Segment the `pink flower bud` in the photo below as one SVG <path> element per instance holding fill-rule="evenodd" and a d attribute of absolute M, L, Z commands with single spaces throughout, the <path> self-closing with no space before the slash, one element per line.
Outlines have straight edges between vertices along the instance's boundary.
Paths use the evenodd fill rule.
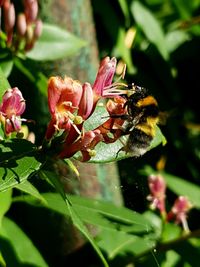
<path fill-rule="evenodd" d="M 17 18 L 17 31 L 20 36 L 24 36 L 26 32 L 27 28 L 27 25 L 25 15 L 26 14 L 22 13 L 18 15 Z"/>
<path fill-rule="evenodd" d="M 6 0 L 0 0 L 0 7 L 3 6 L 3 5 L 5 1 Z"/>
<path fill-rule="evenodd" d="M 39 19 L 37 20 L 36 20 L 35 24 L 34 35 L 34 39 L 37 39 L 41 36 L 42 32 L 43 22 Z"/>
<path fill-rule="evenodd" d="M 91 85 L 89 83 L 85 83 L 83 86 L 83 91 L 79 106 L 78 113 L 78 115 L 82 116 L 82 117 L 84 120 L 88 118 L 90 115 L 93 108 L 93 93 Z"/>
<path fill-rule="evenodd" d="M 151 201 L 151 206 L 154 210 L 156 208 L 160 210 L 161 214 L 165 215 L 165 200 L 166 184 L 164 178 L 160 175 L 150 175 L 148 178 L 148 182 L 150 191 L 150 195 L 146 198 L 150 201 Z"/>
<path fill-rule="evenodd" d="M 11 44 L 12 40 L 13 29 L 15 24 L 15 11 L 14 4 L 9 1 L 5 1 L 4 6 L 4 19 L 5 29 L 7 36 L 7 40 L 8 44 Z"/>
<path fill-rule="evenodd" d="M 179 196 L 175 201 L 173 206 L 168 214 L 168 220 L 170 220 L 174 218 L 176 223 L 182 223 L 182 224 L 186 231 L 187 229 L 188 231 L 187 227 L 188 229 L 186 218 L 187 220 L 187 214 L 192 207 L 192 205 L 186 196 Z"/>
<path fill-rule="evenodd" d="M 3 96 L 2 100 L 2 104 L 0 106 L 0 113 L 2 118 L 5 118 L 1 120 L 5 123 L 5 130 L 6 134 L 8 134 L 14 131 L 19 131 L 21 127 L 21 121 L 22 119 L 20 117 L 25 110 L 25 101 L 20 90 L 16 87 L 12 89 L 8 89 Z"/>
<path fill-rule="evenodd" d="M 28 24 L 34 22 L 36 20 L 38 13 L 38 4 L 37 0 L 24 0 L 25 12 L 26 19 Z"/>
<path fill-rule="evenodd" d="M 116 62 L 117 64 L 116 58 L 113 57 L 113 58 L 106 57 L 101 61 L 100 65 L 96 78 L 96 79 L 93 85 L 93 90 L 95 94 L 95 100 L 94 98 L 95 103 L 102 95 L 103 97 L 103 89 L 108 86 L 111 85 L 116 68 Z"/>

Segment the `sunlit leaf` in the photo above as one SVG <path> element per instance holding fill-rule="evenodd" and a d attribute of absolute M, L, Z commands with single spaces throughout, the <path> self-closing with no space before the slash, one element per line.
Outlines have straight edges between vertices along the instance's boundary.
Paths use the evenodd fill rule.
<path fill-rule="evenodd" d="M 59 182 L 59 178 L 56 173 L 44 170 L 42 172 L 44 176 L 45 177 L 50 180 L 60 194 L 53 194 L 49 193 L 50 195 L 50 199 L 48 199 L 48 193 L 43 195 L 49 205 L 50 209 L 51 208 L 57 212 L 61 211 L 61 214 L 70 216 L 71 219 L 73 223 L 77 228 L 88 240 L 91 244 L 94 249 L 95 250 L 102 261 L 105 267 L 109 267 L 103 255 L 92 237 L 88 231 L 88 230 L 84 224 L 79 216 L 79 214 L 74 208 L 71 204 L 68 197 L 64 194 L 64 190 L 62 187 L 61 183 Z M 55 195 L 57 197 L 53 200 L 57 200 L 57 204 L 55 207 L 55 201 L 51 202 L 53 196 L 53 199 Z"/>
<path fill-rule="evenodd" d="M 137 24 L 141 29 L 144 33 L 149 41 L 155 45 L 165 60 L 167 60 L 169 57 L 166 47 L 163 30 L 162 30 L 161 26 L 158 21 L 149 9 L 146 8 L 141 2 L 137 1 L 133 1 L 133 3 L 131 6 L 131 10 L 135 20 Z"/>
<path fill-rule="evenodd" d="M 43 24 L 43 29 L 41 37 L 38 39 L 35 45 L 31 51 L 26 54 L 27 57 L 31 59 L 41 61 L 46 60 L 53 60 L 60 59 L 66 57 L 71 56 L 77 53 L 80 49 L 81 48 L 86 45 L 86 42 L 63 29 L 55 25 L 51 25 L 47 23 Z"/>
<path fill-rule="evenodd" d="M 132 256 L 137 256 L 137 255 L 152 249 L 155 245 L 155 243 L 154 242 L 147 239 L 136 236 L 131 235 L 113 230 L 104 230 L 106 229 L 102 230 L 98 236 L 97 240 L 98 244 L 102 250 L 103 250 L 108 254 L 108 258 L 111 259 L 115 258 L 116 256 L 127 254 L 125 253 L 134 255 Z"/>
<path fill-rule="evenodd" d="M 3 217 L 9 209 L 11 205 L 12 201 L 12 190 L 8 190 L 4 192 L 0 192 L 0 229 L 1 227 L 2 219 Z"/>
<path fill-rule="evenodd" d="M 2 98 L 2 97 L 5 92 L 5 90 L 9 89 L 10 87 L 9 83 L 4 74 L 2 70 L 1 69 L 0 67 L 0 103 Z"/>
<path fill-rule="evenodd" d="M 190 40 L 190 37 L 188 33 L 184 31 L 178 30 L 174 31 L 172 31 L 167 33 L 165 37 L 167 51 L 171 53 L 172 52 L 176 50 L 179 46 L 183 44 L 187 41 Z"/>
<path fill-rule="evenodd" d="M 3 191 L 25 181 L 32 174 L 40 168 L 41 162 L 37 159 L 38 154 L 35 145 L 28 141 L 23 139 L 11 139 L 8 141 L 1 141 L 0 144 L 1 153 L 0 156 L 0 191 Z"/>
<path fill-rule="evenodd" d="M 45 204 L 46 204 L 46 201 L 45 200 L 39 192 L 37 188 L 32 185 L 28 180 L 25 180 L 24 182 L 17 185 L 14 187 L 21 191 L 34 197 Z"/>
<path fill-rule="evenodd" d="M 1 59 L 0 66 L 6 78 L 7 77 L 10 75 L 10 74 L 12 70 L 13 66 L 13 59 L 8 59 L 10 58 L 2 60 Z"/>
<path fill-rule="evenodd" d="M 20 228 L 20 227 L 11 220 L 5 217 L 4 217 L 0 234 L 0 242 L 1 252 L 5 261 L 6 261 L 7 266 L 35 266 L 46 267 L 48 266 L 39 251 L 32 242 L 29 238 Z"/>
<path fill-rule="evenodd" d="M 67 195 L 67 198 L 73 209 L 83 222 L 92 224 L 107 229 L 117 229 L 125 232 L 149 234 L 153 229 L 150 221 L 140 214 L 128 209 L 124 207 L 118 207 L 111 203 L 104 201 L 99 201 L 92 199 L 80 197 L 79 196 Z M 69 214 L 69 213 L 66 209 L 66 205 L 59 195 L 55 193 L 44 193 L 42 195 L 48 203 L 49 208 L 64 215 Z M 14 201 L 26 201 L 31 204 L 37 205 L 41 205 L 41 203 L 32 198 L 21 198 L 17 197 Z"/>
<path fill-rule="evenodd" d="M 200 187 L 188 181 L 182 179 L 178 177 L 167 173 L 163 173 L 164 178 L 165 177 L 168 187 L 174 192 L 179 195 L 187 196 L 194 206 L 200 208 Z"/>

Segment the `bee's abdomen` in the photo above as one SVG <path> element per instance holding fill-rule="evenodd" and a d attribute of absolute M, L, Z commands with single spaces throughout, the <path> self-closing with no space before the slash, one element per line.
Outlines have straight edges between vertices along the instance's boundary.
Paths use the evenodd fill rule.
<path fill-rule="evenodd" d="M 130 153 L 134 156 L 136 156 L 136 157 L 144 154 L 147 150 L 150 145 L 151 142 L 153 138 L 152 136 L 147 134 L 141 130 L 136 128 L 130 133 L 127 144 L 125 150 Z"/>

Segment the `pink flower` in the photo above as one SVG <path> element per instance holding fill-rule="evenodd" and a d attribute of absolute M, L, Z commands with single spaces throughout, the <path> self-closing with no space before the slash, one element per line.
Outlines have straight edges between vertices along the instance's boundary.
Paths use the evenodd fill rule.
<path fill-rule="evenodd" d="M 147 195 L 147 200 L 151 201 L 151 208 L 160 210 L 160 213 L 164 216 L 166 215 L 165 204 L 165 200 L 166 194 L 165 196 L 166 188 L 166 184 L 164 178 L 160 175 L 150 175 L 148 178 L 148 183 L 150 191 L 150 195 L 148 197 Z"/>
<path fill-rule="evenodd" d="M 63 79 L 59 77 L 50 77 L 48 84 L 48 103 L 51 116 L 52 117 L 47 130 L 46 135 L 46 139 L 51 139 L 57 131 L 64 130 L 68 135 L 72 127 L 76 130 L 74 131 L 80 134 L 77 125 L 82 124 L 83 120 L 77 113 L 83 92 L 82 86 L 79 82 L 67 77 Z"/>
<path fill-rule="evenodd" d="M 7 135 L 14 131 L 18 132 L 21 128 L 21 120 L 25 120 L 20 117 L 25 110 L 25 101 L 20 90 L 16 87 L 12 89 L 8 89 L 3 96 L 2 103 L 0 106 L 0 114 L 1 120 L 5 125 L 5 131 Z"/>
<path fill-rule="evenodd" d="M 82 161 L 89 160 L 95 153 L 94 147 L 101 141 L 109 143 L 114 141 L 121 136 L 121 129 L 116 128 L 124 123 L 124 120 L 117 118 L 109 118 L 107 122 L 92 130 L 85 132 L 84 128 L 84 121 L 90 117 L 94 111 L 98 100 L 105 97 L 111 97 L 116 99 L 108 101 L 107 108 L 109 114 L 124 114 L 125 110 L 124 106 L 125 100 L 121 97 L 115 97 L 122 93 L 122 90 L 116 91 L 118 83 L 112 83 L 112 81 L 116 67 L 116 58 L 105 57 L 101 62 L 93 87 L 87 82 L 83 84 L 68 77 L 63 78 L 57 77 L 50 77 L 48 85 L 48 102 L 51 115 L 51 120 L 47 128 L 46 137 L 47 141 L 56 137 L 60 132 L 62 135 L 62 143 L 63 143 L 59 157 L 66 158 L 73 156 L 77 151 L 81 151 L 83 157 Z M 109 133 L 112 128 L 114 138 L 110 139 Z"/>
<path fill-rule="evenodd" d="M 96 104 L 97 101 L 103 96 L 104 96 L 104 89 L 108 87 L 112 84 L 113 77 L 115 73 L 116 68 L 116 64 L 117 62 L 115 57 L 111 58 L 107 56 L 101 61 L 97 75 L 94 83 L 92 87 L 93 87 L 94 97 L 94 103 Z"/>
<path fill-rule="evenodd" d="M 192 205 L 186 196 L 179 196 L 175 201 L 173 207 L 172 207 L 170 212 L 168 213 L 167 218 L 169 220 L 175 219 L 175 223 L 180 224 L 178 223 L 182 223 L 183 227 L 185 231 L 189 231 L 189 229 L 187 223 L 187 214 L 192 207 Z"/>

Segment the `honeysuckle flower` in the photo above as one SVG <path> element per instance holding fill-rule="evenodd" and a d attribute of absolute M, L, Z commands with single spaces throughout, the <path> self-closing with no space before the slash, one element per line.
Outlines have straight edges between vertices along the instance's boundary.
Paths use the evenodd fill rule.
<path fill-rule="evenodd" d="M 124 122 L 124 120 L 120 119 L 118 115 L 126 113 L 125 100 L 123 97 L 118 96 L 118 94 L 122 94 L 122 90 L 117 91 L 117 87 L 122 85 L 119 83 L 114 83 L 112 82 L 116 67 L 116 58 L 107 57 L 102 60 L 93 86 L 87 82 L 83 84 L 68 77 L 63 78 L 59 77 L 50 77 L 48 84 L 48 102 L 51 115 L 51 119 L 46 132 L 46 140 L 49 141 L 61 134 L 61 139 L 58 140 L 61 144 L 59 157 L 66 158 L 73 156 L 77 151 L 81 151 L 83 161 L 89 160 L 95 153 L 94 147 L 101 141 L 108 143 L 113 142 L 122 135 L 122 130 L 120 127 Z M 98 101 L 104 97 L 109 98 L 113 98 L 113 100 L 108 101 L 106 107 L 110 117 L 104 124 L 87 132 L 84 129 L 84 121 L 90 117 L 94 111 Z M 109 138 L 109 132 L 113 133 L 113 138 Z"/>
<path fill-rule="evenodd" d="M 26 119 L 21 119 L 20 115 L 21 116 L 25 110 L 26 104 L 25 106 L 25 101 L 20 90 L 16 87 L 12 89 L 8 89 L 4 94 L 2 99 L 2 103 L 0 106 L 0 119 L 2 123 L 3 123 L 5 128 L 5 132 L 8 136 L 11 132 L 16 132 L 20 131 L 21 127 L 21 121 L 25 120 Z"/>
<path fill-rule="evenodd" d="M 94 97 L 94 104 L 102 97 L 104 96 L 104 92 L 105 88 L 109 87 L 112 83 L 113 77 L 115 73 L 116 69 L 116 65 L 117 61 L 115 57 L 111 58 L 111 60 L 108 56 L 104 58 L 100 63 L 99 69 L 94 83 L 92 87 L 93 87 Z"/>
<path fill-rule="evenodd" d="M 59 77 L 50 77 L 48 84 L 48 103 L 51 116 L 51 120 L 47 129 L 46 136 L 47 139 L 51 139 L 56 132 L 62 129 L 68 133 L 73 126 L 79 134 L 79 131 L 77 125 L 81 124 L 83 120 L 82 120 L 81 116 L 77 115 L 76 114 L 78 110 L 82 95 L 83 91 L 82 86 L 79 82 L 74 80 L 69 77 L 66 77 L 63 79 Z"/>
<path fill-rule="evenodd" d="M 151 203 L 150 207 L 153 209 L 158 209 L 163 217 L 165 217 L 166 213 L 165 206 L 165 200 L 166 194 L 165 196 L 166 188 L 166 184 L 164 178 L 160 175 L 150 175 L 148 178 L 148 183 L 150 191 L 150 195 L 147 196 L 147 201 L 148 199 Z"/>
<path fill-rule="evenodd" d="M 186 196 L 179 196 L 175 201 L 169 213 L 168 212 L 167 218 L 169 221 L 173 219 L 176 221 L 174 222 L 178 224 L 181 223 L 183 227 L 183 228 L 185 231 L 189 231 L 189 228 L 187 222 L 187 215 L 189 211 L 192 207 L 192 205 L 191 203 Z"/>

